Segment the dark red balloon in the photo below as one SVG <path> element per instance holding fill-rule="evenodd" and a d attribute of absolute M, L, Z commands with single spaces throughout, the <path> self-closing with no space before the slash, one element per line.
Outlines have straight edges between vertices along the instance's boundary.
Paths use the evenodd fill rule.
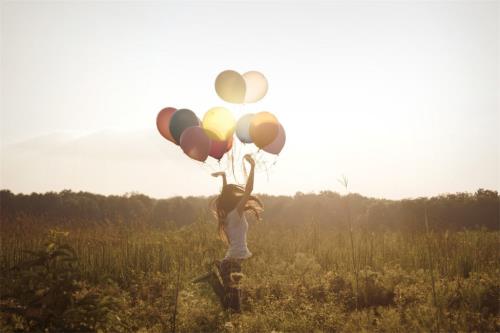
<path fill-rule="evenodd" d="M 180 138 L 180 145 L 185 154 L 191 158 L 203 162 L 205 161 L 209 154 L 211 145 L 211 141 L 203 129 L 199 126 L 193 126 L 184 130 Z"/>
<path fill-rule="evenodd" d="M 233 140 L 233 136 L 229 136 L 228 140 L 215 140 L 211 139 L 211 148 L 209 153 L 209 157 L 210 156 L 219 161 L 227 151 L 228 151 L 232 148 Z M 205 131 L 207 131 L 206 128 Z"/>

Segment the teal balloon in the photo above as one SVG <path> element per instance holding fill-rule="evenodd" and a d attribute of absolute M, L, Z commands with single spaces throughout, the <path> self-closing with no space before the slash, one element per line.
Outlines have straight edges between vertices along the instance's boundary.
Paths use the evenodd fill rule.
<path fill-rule="evenodd" d="M 186 109 L 180 109 L 173 113 L 170 122 L 169 129 L 171 134 L 175 141 L 179 145 L 180 143 L 180 138 L 185 129 L 194 126 L 199 126 L 200 122 L 198 118 L 192 110 Z"/>
<path fill-rule="evenodd" d="M 254 116 L 255 115 L 251 113 L 243 116 L 239 119 L 236 125 L 236 129 L 235 131 L 238 138 L 241 142 L 246 143 L 252 143 L 253 141 L 250 135 L 250 125 L 251 121 Z"/>

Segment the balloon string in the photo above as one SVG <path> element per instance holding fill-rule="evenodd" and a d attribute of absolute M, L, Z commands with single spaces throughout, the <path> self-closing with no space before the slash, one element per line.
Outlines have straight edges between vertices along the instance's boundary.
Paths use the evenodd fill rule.
<path fill-rule="evenodd" d="M 261 155 L 263 155 L 261 151 L 261 149 L 260 149 L 254 154 L 257 161 L 257 165 L 258 164 L 260 165 L 265 164 L 263 160 L 263 156 Z"/>
<path fill-rule="evenodd" d="M 277 163 L 278 159 L 278 155 L 276 155 L 274 159 L 274 161 L 272 165 L 273 166 L 275 166 Z"/>
<path fill-rule="evenodd" d="M 246 162 L 242 161 L 243 154 L 245 154 L 246 150 L 246 144 L 241 142 L 238 144 L 238 148 L 237 161 L 241 161 L 243 169 L 244 182 L 246 183 L 248 178 L 248 174 L 246 168 L 245 163 Z M 246 104 L 244 101 L 241 105 L 240 112 L 240 117 L 242 117 L 245 113 Z"/>
<path fill-rule="evenodd" d="M 239 148 L 237 161 L 242 161 L 239 163 L 242 163 L 242 167 L 245 167 L 245 163 L 243 159 L 243 157 L 246 153 L 246 144 L 242 143 L 241 143 Z M 244 180 L 245 184 L 248 177 L 248 170 L 243 173 Z"/>
<path fill-rule="evenodd" d="M 232 150 L 230 155 L 228 157 L 228 175 L 231 175 L 233 172 L 232 168 L 232 164 L 234 153 L 234 147 L 233 150 Z"/>
<path fill-rule="evenodd" d="M 270 179 L 269 174 L 269 169 L 267 164 L 264 160 L 263 163 L 265 169 L 267 181 L 268 183 Z M 264 152 L 263 154 L 261 150 L 259 152 L 261 155 L 261 160 L 263 160 L 264 156 Z"/>
<path fill-rule="evenodd" d="M 242 165 L 244 166 L 243 156 L 246 154 L 246 149 L 247 145 L 244 143 L 240 143 L 239 145 L 237 161 L 241 161 Z M 247 172 L 245 174 L 244 172 L 245 183 L 248 177 L 248 172 Z"/>
<path fill-rule="evenodd" d="M 269 182 L 270 181 L 269 170 L 266 164 L 266 170 L 267 182 Z"/>
<path fill-rule="evenodd" d="M 216 170 L 217 172 L 217 168 L 215 167 L 210 163 L 208 163 L 209 168 L 210 166 L 211 171 L 215 172 Z"/>
<path fill-rule="evenodd" d="M 245 180 L 245 183 L 248 179 L 248 174 L 245 163 L 243 161 L 242 163 L 242 168 Z"/>
<path fill-rule="evenodd" d="M 201 162 L 201 165 L 205 172 L 207 172 L 208 171 L 207 166 L 205 163 Z"/>
<path fill-rule="evenodd" d="M 234 166 L 234 151 L 231 155 L 231 163 L 232 171 L 235 182 L 236 183 L 237 183 L 237 179 Z"/>
<path fill-rule="evenodd" d="M 233 144 L 233 151 L 231 163 L 232 163 L 232 172 L 234 179 L 235 183 L 238 183 L 237 178 L 237 171 L 235 168 L 235 163 L 237 163 L 238 146 L 238 143 L 236 142 L 234 143 Z"/>
<path fill-rule="evenodd" d="M 212 173 L 216 171 L 212 165 L 208 162 L 204 161 L 206 162 L 199 162 L 201 165 L 205 170 L 210 172 L 211 173 Z"/>
<path fill-rule="evenodd" d="M 226 166 L 225 171 L 228 175 L 230 172 L 230 157 L 232 153 L 233 147 L 231 150 L 227 152 L 226 157 Z"/>

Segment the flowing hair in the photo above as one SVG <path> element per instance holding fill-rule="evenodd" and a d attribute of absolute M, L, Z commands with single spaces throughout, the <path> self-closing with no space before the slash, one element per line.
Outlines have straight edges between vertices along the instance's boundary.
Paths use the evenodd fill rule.
<path fill-rule="evenodd" d="M 220 238 L 224 243 L 229 244 L 229 240 L 226 233 L 224 225 L 228 214 L 237 207 L 237 206 L 244 194 L 245 190 L 242 186 L 234 184 L 228 184 L 223 187 L 220 195 L 219 195 L 211 202 L 212 210 L 218 221 L 218 233 Z M 249 211 L 253 212 L 258 220 L 261 220 L 260 214 L 263 210 L 263 204 L 257 197 L 250 195 L 246 204 L 245 203 L 244 211 Z"/>

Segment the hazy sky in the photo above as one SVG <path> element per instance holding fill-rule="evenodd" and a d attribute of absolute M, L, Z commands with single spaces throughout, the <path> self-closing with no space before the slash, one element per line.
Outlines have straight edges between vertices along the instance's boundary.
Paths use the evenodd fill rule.
<path fill-rule="evenodd" d="M 155 121 L 158 111 L 165 106 L 193 109 L 200 118 L 212 106 L 228 106 L 237 118 L 247 112 L 272 111 L 287 130 L 287 144 L 271 171 L 259 170 L 254 191 L 276 194 L 327 190 L 342 191 L 337 179 L 343 174 L 349 177 L 351 190 L 368 196 L 398 198 L 499 187 L 500 124 L 499 107 L 499 25 L 500 7 L 498 1 L 352 2 L 273 2 L 183 1 L 163 3 L 77 2 L 23 2 L 1 3 L 1 187 L 24 193 L 68 189 L 113 194 L 137 191 L 156 197 L 215 194 L 220 183 L 209 176 L 210 170 L 219 168 L 214 161 L 208 167 L 189 159 L 180 149 L 161 137 L 156 130 Z M 225 69 L 262 71 L 269 79 L 268 95 L 256 104 L 235 107 L 217 98 L 213 83 L 218 73 Z"/>

